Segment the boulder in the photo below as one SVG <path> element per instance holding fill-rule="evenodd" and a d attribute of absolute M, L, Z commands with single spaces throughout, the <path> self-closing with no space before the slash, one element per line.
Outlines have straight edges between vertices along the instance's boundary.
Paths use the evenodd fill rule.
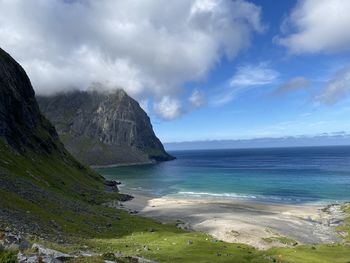
<path fill-rule="evenodd" d="M 21 235 L 17 235 L 9 232 L 5 232 L 2 240 L 0 240 L 0 247 L 7 250 L 18 250 L 22 251 L 26 249 L 30 248 L 30 243 Z"/>
<path fill-rule="evenodd" d="M 104 183 L 106 186 L 110 186 L 111 187 L 117 186 L 117 182 L 114 180 L 105 180 Z"/>

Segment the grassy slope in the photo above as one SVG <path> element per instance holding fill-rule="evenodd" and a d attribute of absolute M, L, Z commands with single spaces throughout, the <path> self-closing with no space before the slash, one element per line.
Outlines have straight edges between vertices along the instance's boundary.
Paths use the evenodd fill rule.
<path fill-rule="evenodd" d="M 73 252 L 77 250 L 91 250 L 104 253 L 121 251 L 125 255 L 138 255 L 164 262 L 270 262 L 269 256 L 280 262 L 350 262 L 350 247 L 346 245 L 298 246 L 291 248 L 278 248 L 267 251 L 258 251 L 246 245 L 217 242 L 211 237 L 203 233 L 187 232 L 177 229 L 174 224 L 160 224 L 152 220 L 130 215 L 124 211 L 108 208 L 98 204 L 104 201 L 118 198 L 118 194 L 107 194 L 103 192 L 102 180 L 99 175 L 86 168 L 82 167 L 70 158 L 64 161 L 61 157 L 56 156 L 44 157 L 28 153 L 28 157 L 17 155 L 4 145 L 0 144 L 0 170 L 1 180 L 11 181 L 8 185 L 0 184 L 0 206 L 3 211 L 15 211 L 13 218 L 19 217 L 28 224 L 40 225 L 42 231 L 55 237 L 59 236 L 72 245 L 59 244 L 55 239 L 49 242 L 39 241 L 50 247 L 67 252 Z M 102 258 L 92 258 L 91 262 L 102 262 Z M 343 229 L 349 230 L 349 224 Z M 0 257 L 4 254 L 0 251 Z"/>
<path fill-rule="evenodd" d="M 104 193 L 103 178 L 91 170 L 82 166 L 76 162 L 69 156 L 65 159 L 59 156 L 54 155 L 46 156 L 29 153 L 25 156 L 16 154 L 5 145 L 0 142 L 0 205 L 3 218 L 8 211 L 9 220 L 6 220 L 8 224 L 27 223 L 33 222 L 37 225 L 39 225 L 51 234 L 55 234 L 58 232 L 68 232 L 77 228 L 83 235 L 91 229 L 91 225 L 88 221 L 92 217 L 99 214 L 99 208 L 98 204 L 105 201 L 109 198 L 118 198 L 119 194 L 108 195 Z M 53 231 L 52 224 L 57 225 L 57 229 Z M 102 221 L 107 220 L 100 216 Z M 53 219 L 55 223 L 51 222 Z"/>
<path fill-rule="evenodd" d="M 298 246 L 294 248 L 284 248 L 282 249 L 276 248 L 271 249 L 267 252 L 275 258 L 281 260 L 282 262 L 305 263 L 345 263 L 350 262 L 350 246 L 337 244 L 335 245 L 327 245 L 309 246 L 311 245 Z"/>

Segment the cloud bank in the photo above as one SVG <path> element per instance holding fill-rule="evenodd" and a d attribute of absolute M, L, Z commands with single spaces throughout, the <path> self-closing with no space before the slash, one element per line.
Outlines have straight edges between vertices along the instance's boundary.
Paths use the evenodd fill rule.
<path fill-rule="evenodd" d="M 203 80 L 214 66 L 224 57 L 232 59 L 243 49 L 248 47 L 253 32 L 263 32 L 260 15 L 261 11 L 259 7 L 244 0 L 227 1 L 223 0 L 187 0 L 165 1 L 157 0 L 141 1 L 137 0 L 123 1 L 104 0 L 98 1 L 89 0 L 83 1 L 51 0 L 0 0 L 0 45 L 11 54 L 23 65 L 31 79 L 36 92 L 40 94 L 48 94 L 75 88 L 86 89 L 93 83 L 100 83 L 109 91 L 121 86 L 131 95 L 141 100 L 151 97 L 155 104 L 153 108 L 163 118 L 172 119 L 181 115 L 183 103 L 190 101 L 197 106 L 201 103 L 198 95 L 186 100 L 180 98 L 181 90 L 186 82 Z"/>
<path fill-rule="evenodd" d="M 350 29 L 349 31 L 350 19 L 349 13 L 350 7 L 350 1 L 346 0 L 299 0 L 297 5 L 283 24 L 282 29 L 285 33 L 284 36 L 275 38 L 276 42 L 288 48 L 293 53 L 322 53 L 337 52 L 346 50 L 350 50 Z"/>

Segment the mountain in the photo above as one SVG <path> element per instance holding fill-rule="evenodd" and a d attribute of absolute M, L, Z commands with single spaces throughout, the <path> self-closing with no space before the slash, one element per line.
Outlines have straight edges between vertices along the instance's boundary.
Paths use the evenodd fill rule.
<path fill-rule="evenodd" d="M 30 80 L 21 66 L 8 54 L 0 48 L 0 209 L 0 228 L 13 227 L 19 230 L 40 235 L 54 232 L 54 236 L 58 239 L 57 229 L 51 225 L 50 220 L 56 220 L 56 225 L 68 227 L 73 224 L 75 219 L 61 216 L 67 213 L 84 213 L 89 214 L 89 204 L 100 203 L 105 196 L 104 178 L 90 169 L 77 162 L 63 146 L 55 129 L 50 123 L 40 112 Z"/>
<path fill-rule="evenodd" d="M 45 115 L 55 126 L 64 145 L 75 158 L 85 164 L 98 166 L 129 163 L 150 163 L 156 161 L 165 161 L 173 159 L 164 149 L 162 144 L 153 131 L 150 119 L 137 102 L 129 96 L 122 90 L 117 90 L 110 93 L 103 93 L 95 91 L 74 91 L 66 93 L 62 93 L 47 97 L 36 96 L 41 110 Z"/>
<path fill-rule="evenodd" d="M 19 64 L 18 64 L 6 53 L 0 49 L 0 137 L 2 141 L 17 151 L 23 152 L 27 150 L 31 150 L 40 153 L 51 153 L 55 151 L 61 155 L 65 154 L 63 147 L 54 128 L 41 114 L 38 106 L 35 100 L 34 93 L 29 80 L 26 74 Z"/>

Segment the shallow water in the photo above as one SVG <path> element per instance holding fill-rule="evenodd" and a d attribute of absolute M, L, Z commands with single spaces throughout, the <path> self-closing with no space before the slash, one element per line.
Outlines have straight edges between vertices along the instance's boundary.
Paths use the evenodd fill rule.
<path fill-rule="evenodd" d="M 350 200 L 350 146 L 330 146 L 328 147 L 309 147 L 287 148 L 255 149 L 207 150 L 171 152 L 178 160 L 153 165 L 107 168 L 97 170 L 107 178 L 119 180 L 125 184 L 126 190 L 140 191 L 160 196 L 167 195 L 183 197 L 200 198 L 240 199 L 266 202 L 300 204 L 309 203 L 318 203 L 341 202 Z"/>

